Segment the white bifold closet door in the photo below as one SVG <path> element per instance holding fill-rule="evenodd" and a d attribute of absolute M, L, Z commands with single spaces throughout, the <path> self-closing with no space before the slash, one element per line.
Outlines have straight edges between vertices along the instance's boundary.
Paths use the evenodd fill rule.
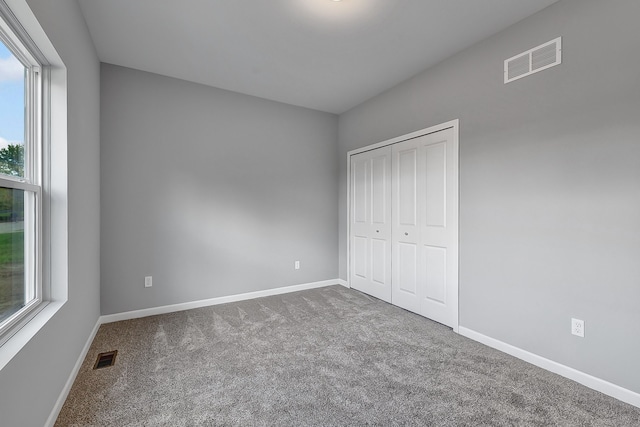
<path fill-rule="evenodd" d="M 391 302 L 391 147 L 383 147 L 378 149 L 351 156 L 351 192 L 352 198 L 350 214 L 350 245 L 351 249 L 350 264 L 350 282 L 352 287 L 387 302 Z"/>
<path fill-rule="evenodd" d="M 449 326 L 457 327 L 458 305 L 458 186 L 457 149 L 453 128 L 440 131 L 351 156 L 350 281 L 351 287 Z"/>
<path fill-rule="evenodd" d="M 393 145 L 392 232 L 393 271 L 392 284 L 392 303 L 449 326 L 457 326 L 458 281 L 457 214 L 457 153 L 451 128 L 399 143 Z"/>

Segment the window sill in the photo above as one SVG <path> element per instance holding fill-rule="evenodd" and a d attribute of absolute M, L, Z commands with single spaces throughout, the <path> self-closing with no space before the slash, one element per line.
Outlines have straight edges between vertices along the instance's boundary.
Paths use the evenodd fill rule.
<path fill-rule="evenodd" d="M 52 301 L 54 302 L 43 303 L 44 307 L 40 309 L 38 313 L 3 344 L 0 348 L 0 371 L 6 366 L 53 317 L 64 305 L 66 301 Z"/>

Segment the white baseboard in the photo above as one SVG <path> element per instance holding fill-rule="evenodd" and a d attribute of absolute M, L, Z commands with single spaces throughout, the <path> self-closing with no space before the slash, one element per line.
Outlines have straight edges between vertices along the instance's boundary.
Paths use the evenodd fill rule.
<path fill-rule="evenodd" d="M 349 283 L 345 280 L 341 279 L 337 279 L 336 282 L 338 284 L 347 288 L 350 288 Z"/>
<path fill-rule="evenodd" d="M 101 316 L 101 323 L 109 323 L 119 321 L 175 312 L 204 307 L 234 302 L 269 296 L 277 295 L 311 289 L 324 287 L 332 285 L 343 285 L 340 279 L 329 280 L 289 286 L 265 290 L 208 299 L 184 303 L 163 306 Z"/>
<path fill-rule="evenodd" d="M 84 360 L 101 324 L 101 319 L 99 318 L 96 323 L 89 336 L 72 370 L 69 377 L 56 402 L 45 424 L 45 427 L 53 427 L 62 408 L 66 400 Z"/>
<path fill-rule="evenodd" d="M 590 388 L 612 397 L 629 404 L 640 408 L 640 394 L 609 382 L 548 359 L 482 334 L 464 327 L 459 327 L 459 334 L 520 359 L 537 366 L 577 382 Z"/>

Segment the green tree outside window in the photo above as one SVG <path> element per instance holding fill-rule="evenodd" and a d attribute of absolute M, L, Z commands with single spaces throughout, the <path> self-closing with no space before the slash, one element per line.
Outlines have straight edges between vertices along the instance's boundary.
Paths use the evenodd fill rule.
<path fill-rule="evenodd" d="M 20 177 L 24 176 L 24 146 L 19 144 L 9 144 L 7 147 L 0 149 L 0 173 Z"/>

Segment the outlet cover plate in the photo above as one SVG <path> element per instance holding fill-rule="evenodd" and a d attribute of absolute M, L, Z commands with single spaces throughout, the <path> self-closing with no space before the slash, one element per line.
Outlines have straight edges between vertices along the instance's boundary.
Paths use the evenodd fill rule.
<path fill-rule="evenodd" d="M 585 328 L 583 320 L 572 318 L 571 321 L 571 333 L 579 337 L 584 337 Z"/>

